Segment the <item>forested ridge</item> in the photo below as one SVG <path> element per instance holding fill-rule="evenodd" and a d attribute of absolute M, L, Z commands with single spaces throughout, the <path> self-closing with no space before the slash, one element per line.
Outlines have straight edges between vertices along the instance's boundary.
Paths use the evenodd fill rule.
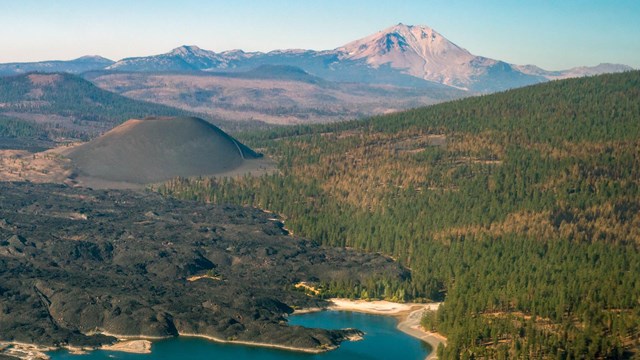
<path fill-rule="evenodd" d="M 199 116 L 228 130 L 264 127 L 260 122 L 248 122 L 241 124 L 224 121 L 207 116 L 167 106 L 132 99 L 101 89 L 90 82 L 76 75 L 62 73 L 44 74 L 39 72 L 14 76 L 0 77 L 0 137 L 29 141 L 36 139 L 50 141 L 52 147 L 59 140 L 79 140 L 86 141 L 103 133 L 125 121 L 133 118 L 140 119 L 151 116 Z"/>
<path fill-rule="evenodd" d="M 139 118 L 155 114 L 159 115 L 172 116 L 184 115 L 184 111 L 161 105 L 147 103 L 126 98 L 99 88 L 87 81 L 77 76 L 69 74 L 46 74 L 33 73 L 24 75 L 5 77 L 0 77 L 0 111 L 7 113 L 9 117 L 16 117 L 16 114 L 48 114 L 71 119 L 78 129 L 84 129 L 81 125 L 85 123 L 94 123 L 91 127 L 110 128 L 130 118 Z"/>
<path fill-rule="evenodd" d="M 423 325 L 447 335 L 448 347 L 437 351 L 443 359 L 466 358 L 623 358 L 635 355 L 640 342 L 640 96 L 640 71 L 559 81 L 359 121 L 238 134 L 240 140 L 278 160 L 279 174 L 228 179 L 176 179 L 157 189 L 166 195 L 212 202 L 241 204 L 271 210 L 286 218 L 286 226 L 296 234 L 333 246 L 347 246 L 390 255 L 413 270 L 411 280 L 404 282 L 393 281 L 364 284 L 349 281 L 322 284 L 324 295 L 407 300 L 445 300 L 439 311 L 424 318 Z"/>

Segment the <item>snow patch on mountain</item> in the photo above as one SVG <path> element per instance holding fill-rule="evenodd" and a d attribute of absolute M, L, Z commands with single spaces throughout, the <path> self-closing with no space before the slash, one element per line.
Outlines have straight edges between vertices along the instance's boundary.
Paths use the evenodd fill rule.
<path fill-rule="evenodd" d="M 414 26 L 399 24 L 374 34 L 352 42 L 335 50 L 342 53 L 341 59 L 365 59 L 367 64 L 376 68 L 385 64 L 416 77 L 458 87 L 465 87 L 471 83 L 474 76 L 483 74 L 487 66 L 496 65 L 496 60 L 475 56 L 465 49 L 453 43 L 431 28 L 426 26 Z"/>
<path fill-rule="evenodd" d="M 108 67 L 107 70 L 140 71 L 239 71 L 255 69 L 263 65 L 284 65 L 302 68 L 308 73 L 331 81 L 372 83 L 411 87 L 431 87 L 444 85 L 477 92 L 492 92 L 557 79 L 631 70 L 627 65 L 603 64 L 593 67 L 582 67 L 561 71 L 548 71 L 533 65 L 516 65 L 473 54 L 449 40 L 428 26 L 412 26 L 401 23 L 332 50 L 319 51 L 302 49 L 275 50 L 268 52 L 246 52 L 237 49 L 218 53 L 191 45 L 183 45 L 167 53 L 148 57 L 126 58 Z"/>

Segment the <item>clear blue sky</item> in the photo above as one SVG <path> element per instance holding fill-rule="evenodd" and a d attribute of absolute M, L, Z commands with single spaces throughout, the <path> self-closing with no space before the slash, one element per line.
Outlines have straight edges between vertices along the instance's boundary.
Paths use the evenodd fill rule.
<path fill-rule="evenodd" d="M 534 64 L 550 70 L 562 69 L 580 65 L 595 65 L 602 62 L 624 63 L 640 69 L 640 0 L 383 0 L 183 0 L 175 1 L 153 0 L 110 0 L 106 1 L 78 0 L 0 0 L 0 62 L 69 59 L 89 54 L 97 54 L 116 60 L 125 57 L 163 53 L 183 44 L 196 45 L 209 50 L 220 51 L 239 48 L 248 51 L 264 51 L 287 48 L 331 49 L 398 23 L 428 25 L 452 41 L 475 54 L 518 64 Z"/>

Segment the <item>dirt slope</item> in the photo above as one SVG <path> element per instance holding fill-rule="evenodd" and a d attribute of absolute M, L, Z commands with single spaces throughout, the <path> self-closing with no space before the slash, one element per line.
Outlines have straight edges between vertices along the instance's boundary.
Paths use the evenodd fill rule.
<path fill-rule="evenodd" d="M 248 160 L 259 158 L 260 156 L 213 125 L 199 118 L 187 117 L 160 117 L 141 120 L 130 120 L 115 128 L 98 138 L 75 148 L 66 154 L 72 161 L 79 176 L 85 176 L 104 180 L 139 184 L 154 183 L 180 176 L 214 175 L 227 172 L 240 167 Z"/>

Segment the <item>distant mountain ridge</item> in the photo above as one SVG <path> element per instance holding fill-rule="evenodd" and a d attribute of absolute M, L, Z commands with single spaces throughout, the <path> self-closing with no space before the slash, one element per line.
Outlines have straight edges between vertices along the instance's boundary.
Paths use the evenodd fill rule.
<path fill-rule="evenodd" d="M 103 69 L 115 63 L 114 61 L 100 56 L 94 55 L 96 56 L 85 56 L 72 60 L 65 61 L 61 60 L 44 61 L 40 62 L 10 63 L 0 64 L 0 75 L 14 75 L 32 72 L 44 72 L 48 73 L 61 72 L 76 74 L 82 73 L 88 71 Z"/>
<path fill-rule="evenodd" d="M 416 87 L 440 84 L 478 92 L 492 92 L 557 79 L 631 70 L 630 66 L 615 64 L 603 64 L 593 67 L 581 67 L 560 71 L 547 71 L 532 65 L 521 66 L 475 55 L 450 41 L 436 31 L 426 26 L 412 26 L 401 23 L 332 50 L 319 51 L 294 49 L 290 50 L 276 50 L 266 53 L 235 50 L 218 53 L 201 49 L 196 46 L 181 46 L 168 53 L 153 56 L 121 59 L 106 69 L 124 71 L 157 71 L 161 70 L 182 71 L 233 71 L 246 70 L 263 65 L 286 65 L 299 67 L 310 74 L 333 81 L 359 82 Z"/>
<path fill-rule="evenodd" d="M 369 65 L 375 68 L 389 64 L 392 68 L 399 69 L 413 76 L 451 86 L 465 88 L 471 83 L 473 78 L 480 76 L 484 73 L 486 68 L 497 65 L 499 61 L 473 55 L 465 49 L 453 43 L 429 27 L 423 26 L 410 26 L 401 24 L 392 27 L 358 40 L 352 42 L 338 49 L 343 59 L 355 60 L 362 59 Z"/>
<path fill-rule="evenodd" d="M 80 58 L 69 62 L 53 62 L 14 64 L 0 64 L 0 75 L 30 71 L 54 72 L 52 71 L 80 72 L 94 70 L 103 70 L 123 72 L 230 72 L 247 71 L 267 65 L 296 66 L 311 75 L 330 81 L 391 85 L 407 87 L 436 89 L 442 85 L 473 92 L 488 93 L 558 79 L 632 70 L 629 66 L 617 64 L 602 64 L 591 67 L 580 67 L 559 71 L 548 71 L 533 65 L 518 65 L 473 54 L 449 40 L 428 26 L 413 26 L 400 23 L 332 50 L 319 51 L 294 49 L 264 52 L 245 52 L 241 50 L 232 50 L 219 53 L 194 46 L 184 45 L 163 54 L 141 57 L 125 58 L 115 62 L 103 58 L 91 59 Z"/>

